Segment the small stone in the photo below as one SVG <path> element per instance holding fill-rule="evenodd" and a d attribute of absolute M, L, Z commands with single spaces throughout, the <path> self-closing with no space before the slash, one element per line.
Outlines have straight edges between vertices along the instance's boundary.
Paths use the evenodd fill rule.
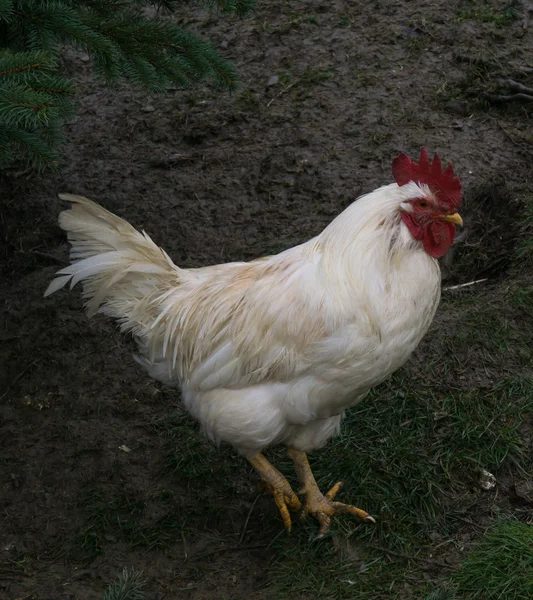
<path fill-rule="evenodd" d="M 267 82 L 267 86 L 270 87 L 278 84 L 279 82 L 279 76 L 277 75 L 273 75 L 271 76 L 270 76 Z"/>
<path fill-rule="evenodd" d="M 496 480 L 495 476 L 486 470 L 485 469 L 481 469 L 478 483 L 481 488 L 486 491 L 493 489 L 496 485 Z"/>
<path fill-rule="evenodd" d="M 514 486 L 515 498 L 518 499 L 520 504 L 527 505 L 533 505 L 533 480 L 529 481 L 526 481 L 519 483 Z"/>
<path fill-rule="evenodd" d="M 141 108 L 142 113 L 143 112 L 148 113 L 153 112 L 155 111 L 155 107 L 151 105 L 147 105 Z"/>

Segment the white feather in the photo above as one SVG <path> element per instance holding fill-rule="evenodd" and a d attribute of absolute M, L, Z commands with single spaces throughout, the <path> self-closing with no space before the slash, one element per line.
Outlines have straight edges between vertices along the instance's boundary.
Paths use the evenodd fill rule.
<path fill-rule="evenodd" d="M 134 332 L 142 355 L 138 360 L 151 375 L 170 384 L 181 384 L 185 406 L 199 419 L 210 438 L 231 443 L 243 453 L 251 455 L 272 444 L 283 443 L 308 451 L 325 443 L 337 430 L 344 410 L 362 399 L 369 389 L 383 380 L 406 361 L 428 328 L 441 295 L 439 266 L 412 237 L 400 218 L 400 209 L 409 200 L 429 192 L 413 183 L 400 187 L 395 184 L 383 187 L 353 203 L 316 238 L 280 254 L 248 263 L 234 263 L 183 271 L 146 235 L 91 201 L 77 196 L 62 196 L 74 203 L 71 209 L 60 214 L 60 225 L 68 232 L 74 264 L 60 271 L 44 295 L 50 295 L 70 282 L 82 281 L 88 313 L 102 312 L 120 320 L 122 330 Z"/>

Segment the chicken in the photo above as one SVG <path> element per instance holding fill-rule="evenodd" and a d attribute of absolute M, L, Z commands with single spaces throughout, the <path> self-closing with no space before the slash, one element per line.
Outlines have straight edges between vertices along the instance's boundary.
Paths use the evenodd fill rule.
<path fill-rule="evenodd" d="M 45 293 L 46 297 L 68 284 L 82 283 L 88 316 L 100 312 L 119 320 L 123 331 L 133 333 L 139 348 L 138 361 L 154 379 L 181 388 L 183 404 L 214 443 L 230 443 L 253 465 L 276 503 L 286 528 L 291 529 L 291 512 L 300 509 L 318 520 L 320 537 L 328 533 L 333 515 L 347 512 L 367 521 L 375 521 L 365 510 L 335 501 L 341 482 L 324 494 L 318 489 L 306 453 L 321 447 L 338 432 L 345 410 L 361 401 L 369 390 L 387 378 L 407 360 L 431 324 L 440 296 L 440 272 L 437 260 L 453 243 L 456 225 L 460 225 L 461 185 L 450 164 L 443 172 L 437 153 L 431 163 L 424 147 L 418 164 L 402 153 L 391 164 L 395 182 L 359 198 L 329 224 L 319 236 L 281 253 L 249 262 L 238 262 L 194 269 L 181 269 L 143 232 L 84 197 L 66 194 L 59 196 L 73 204 L 58 220 L 71 242 L 71 265 L 59 271 Z M 300 482 L 304 505 L 284 477 L 261 453 L 277 443 L 286 445 Z"/>

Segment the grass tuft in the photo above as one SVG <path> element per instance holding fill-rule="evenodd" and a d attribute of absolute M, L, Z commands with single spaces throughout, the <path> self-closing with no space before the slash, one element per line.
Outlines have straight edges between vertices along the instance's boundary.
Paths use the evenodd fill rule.
<path fill-rule="evenodd" d="M 519 0 L 511 0 L 501 7 L 479 6 L 472 6 L 468 8 L 457 11 L 457 22 L 460 23 L 466 20 L 480 21 L 484 23 L 488 23 L 493 24 L 497 27 L 502 27 L 510 25 L 519 18 L 518 8 L 521 6 Z"/>
<path fill-rule="evenodd" d="M 143 589 L 146 583 L 141 573 L 131 569 L 132 570 L 125 568 L 114 583 L 110 584 L 102 599 L 103 600 L 144 600 L 145 596 Z"/>
<path fill-rule="evenodd" d="M 455 600 L 456 596 L 452 588 L 444 587 L 433 591 L 426 596 L 425 596 L 423 600 Z"/>
<path fill-rule="evenodd" d="M 515 521 L 501 522 L 491 530 L 487 534 L 467 558 L 453 578 L 457 586 L 458 593 L 470 600 L 482 599 L 529 600 L 533 597 L 533 525 Z"/>

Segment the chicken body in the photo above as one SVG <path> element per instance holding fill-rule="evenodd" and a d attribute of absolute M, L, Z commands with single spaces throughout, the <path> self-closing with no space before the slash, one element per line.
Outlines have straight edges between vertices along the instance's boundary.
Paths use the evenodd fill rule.
<path fill-rule="evenodd" d="M 196 269 L 181 269 L 147 236 L 93 202 L 78 196 L 62 195 L 74 205 L 60 216 L 60 226 L 68 232 L 73 264 L 58 273 L 45 295 L 82 280 L 89 316 L 98 311 L 120 320 L 123 330 L 133 332 L 141 349 L 138 360 L 153 378 L 181 387 L 184 404 L 214 442 L 229 442 L 255 466 L 274 494 L 277 489 L 287 507 L 298 508 L 299 502 L 280 479 L 280 473 L 262 463 L 261 450 L 282 443 L 292 451 L 299 473 L 308 478 L 305 453 L 320 447 L 338 431 L 344 410 L 360 401 L 372 387 L 380 383 L 407 360 L 430 325 L 440 298 L 440 273 L 438 264 L 412 235 L 401 218 L 400 207 L 412 199 L 432 194 L 426 186 L 411 182 L 406 185 L 389 184 L 359 199 L 338 216 L 320 235 L 299 246 L 273 256 L 246 263 L 232 263 Z M 306 491 L 318 492 L 308 479 Z M 286 515 L 276 499 L 287 525 Z"/>
<path fill-rule="evenodd" d="M 281 254 L 249 263 L 210 267 L 189 272 L 194 278 L 187 290 L 179 287 L 166 299 L 168 314 L 188 313 L 172 332 L 174 351 L 156 349 L 152 359 L 142 361 L 153 378 L 175 384 L 181 383 L 185 406 L 198 419 L 211 440 L 229 442 L 247 457 L 278 443 L 308 452 L 322 446 L 338 430 L 344 409 L 352 406 L 406 361 L 430 325 L 440 298 L 440 274 L 437 262 L 422 251 L 393 216 L 390 223 L 382 223 L 382 210 L 379 219 L 362 219 L 376 203 L 392 204 L 389 188 L 362 199 L 319 237 Z M 342 242 L 349 234 L 355 235 L 352 247 Z M 162 324 L 159 339 L 173 326 Z"/>

